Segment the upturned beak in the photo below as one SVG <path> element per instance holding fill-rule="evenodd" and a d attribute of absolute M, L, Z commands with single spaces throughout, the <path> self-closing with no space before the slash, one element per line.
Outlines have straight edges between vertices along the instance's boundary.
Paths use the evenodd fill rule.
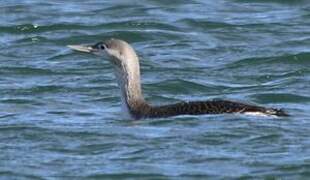
<path fill-rule="evenodd" d="M 76 51 L 89 53 L 93 53 L 97 51 L 98 50 L 93 47 L 94 46 L 86 45 L 67 45 L 67 47 Z"/>

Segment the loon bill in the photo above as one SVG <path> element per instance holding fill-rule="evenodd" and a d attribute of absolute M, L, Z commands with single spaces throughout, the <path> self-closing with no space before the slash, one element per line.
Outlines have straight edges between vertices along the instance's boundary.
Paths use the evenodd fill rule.
<path fill-rule="evenodd" d="M 133 119 L 150 118 L 156 118 L 183 115 L 219 114 L 224 113 L 234 113 L 281 116 L 288 116 L 288 114 L 281 109 L 268 108 L 260 106 L 225 100 L 196 101 L 188 102 L 182 102 L 174 104 L 159 106 L 153 106 L 146 102 L 143 96 L 141 88 L 140 71 L 139 59 L 134 49 L 126 42 L 122 40 L 113 38 L 108 40 L 96 43 L 95 45 L 68 45 L 69 48 L 77 51 L 95 54 L 101 56 L 106 55 L 113 66 L 118 85 L 121 91 L 121 97 L 124 111 L 130 115 Z"/>

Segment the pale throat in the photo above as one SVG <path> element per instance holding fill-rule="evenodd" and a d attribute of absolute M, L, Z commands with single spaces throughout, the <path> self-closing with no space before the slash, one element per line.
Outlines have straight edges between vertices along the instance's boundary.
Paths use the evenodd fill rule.
<path fill-rule="evenodd" d="M 137 102 L 144 102 L 144 100 L 141 88 L 140 75 L 140 71 L 139 64 L 135 63 L 130 63 L 124 64 L 120 66 L 114 67 L 115 76 L 117 80 L 118 86 L 120 87 L 122 104 L 122 108 L 127 111 L 129 110 L 131 105 L 136 103 Z"/>

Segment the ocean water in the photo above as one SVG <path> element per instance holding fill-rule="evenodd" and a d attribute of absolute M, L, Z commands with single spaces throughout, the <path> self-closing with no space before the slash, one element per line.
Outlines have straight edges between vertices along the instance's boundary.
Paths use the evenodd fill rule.
<path fill-rule="evenodd" d="M 84 178 L 97 179 L 108 178 L 153 179 L 236 178 L 249 179 L 253 178 L 306 179 L 310 177 L 310 10 L 310 1 L 286 0 L 221 0 L 215 1 L 211 0 L 167 1 L 162 0 L 116 1 L 83 1 L 0 0 L 0 179 L 80 179 Z M 265 106 L 285 109 L 291 116 L 283 118 L 231 115 L 181 116 L 161 119 L 134 121 L 122 117 L 120 98 L 112 67 L 106 59 L 72 51 L 65 46 L 69 44 L 90 44 L 113 37 L 126 40 L 134 47 L 140 58 L 144 94 L 147 100 L 155 104 L 164 104 L 182 101 L 221 98 L 253 103 Z"/>

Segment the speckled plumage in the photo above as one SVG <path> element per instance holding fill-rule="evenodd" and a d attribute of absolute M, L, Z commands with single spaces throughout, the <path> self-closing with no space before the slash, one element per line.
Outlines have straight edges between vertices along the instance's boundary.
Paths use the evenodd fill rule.
<path fill-rule="evenodd" d="M 247 114 L 258 114 L 263 115 L 284 116 L 288 116 L 283 110 L 279 109 L 268 108 L 247 104 L 232 101 L 224 100 L 211 100 L 209 101 L 198 101 L 182 102 L 173 104 L 158 106 L 152 106 L 145 102 L 135 102 L 130 105 L 130 112 L 132 116 L 136 119 L 147 118 L 159 118 L 172 116 L 183 115 L 191 115 L 214 114 L 234 113 Z"/>

